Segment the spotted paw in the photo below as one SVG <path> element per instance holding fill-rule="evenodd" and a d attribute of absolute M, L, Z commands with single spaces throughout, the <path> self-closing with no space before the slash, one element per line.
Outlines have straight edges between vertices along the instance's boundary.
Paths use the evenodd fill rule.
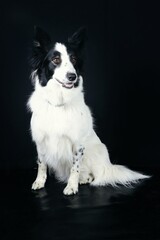
<path fill-rule="evenodd" d="M 78 191 L 78 186 L 73 186 L 68 184 L 65 188 L 63 192 L 65 196 L 66 195 L 72 195 L 77 193 Z"/>

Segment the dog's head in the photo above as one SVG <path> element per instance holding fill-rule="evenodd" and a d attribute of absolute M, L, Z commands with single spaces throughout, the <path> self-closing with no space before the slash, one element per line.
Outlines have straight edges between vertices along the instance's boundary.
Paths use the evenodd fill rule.
<path fill-rule="evenodd" d="M 35 27 L 34 45 L 33 48 L 31 60 L 31 65 L 32 69 L 38 76 L 39 81 L 42 86 L 46 86 L 50 80 L 55 81 L 63 87 L 69 89 L 73 88 L 78 86 L 79 82 L 79 78 L 82 73 L 83 58 L 82 56 L 85 38 L 85 28 L 81 28 L 70 37 L 65 43 L 53 42 L 48 34 L 39 27 Z"/>

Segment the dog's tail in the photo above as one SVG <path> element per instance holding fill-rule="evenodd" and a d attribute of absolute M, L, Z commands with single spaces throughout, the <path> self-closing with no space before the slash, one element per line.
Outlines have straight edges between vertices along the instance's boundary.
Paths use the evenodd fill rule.
<path fill-rule="evenodd" d="M 102 186 L 109 185 L 116 186 L 119 184 L 121 184 L 127 186 L 131 186 L 132 183 L 136 183 L 141 179 L 146 179 L 151 177 L 141 173 L 133 171 L 124 166 L 120 165 L 114 165 L 110 163 L 98 169 L 98 171 L 96 171 L 96 175 L 94 176 L 94 180 L 91 184 L 91 185 L 96 186 Z"/>

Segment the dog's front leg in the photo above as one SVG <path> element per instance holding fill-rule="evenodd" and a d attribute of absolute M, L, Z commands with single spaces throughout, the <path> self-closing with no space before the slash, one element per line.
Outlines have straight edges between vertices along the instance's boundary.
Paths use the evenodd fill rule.
<path fill-rule="evenodd" d="M 73 156 L 73 163 L 70 174 L 68 181 L 68 183 L 63 192 L 65 195 L 69 195 L 76 194 L 78 191 L 78 186 L 80 170 L 80 166 L 83 155 L 84 149 L 81 145 L 75 152 Z"/>
<path fill-rule="evenodd" d="M 35 190 L 37 190 L 43 188 L 45 184 L 47 176 L 47 168 L 46 164 L 45 164 L 42 162 L 38 161 L 38 171 L 36 179 L 32 185 L 32 189 Z"/>
<path fill-rule="evenodd" d="M 36 180 L 33 182 L 32 187 L 33 190 L 37 190 L 43 188 L 45 184 L 47 177 L 47 166 L 44 162 L 43 160 L 44 158 L 44 152 L 42 146 L 40 147 L 41 146 L 37 146 L 38 158 L 38 170 Z"/>

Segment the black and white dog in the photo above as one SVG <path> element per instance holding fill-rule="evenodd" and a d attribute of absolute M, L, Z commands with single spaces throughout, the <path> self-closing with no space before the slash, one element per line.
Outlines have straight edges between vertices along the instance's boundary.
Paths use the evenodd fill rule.
<path fill-rule="evenodd" d="M 75 33 L 64 43 L 52 42 L 48 34 L 38 27 L 35 30 L 35 36 L 31 62 L 32 70 L 32 80 L 34 84 L 34 90 L 28 102 L 28 107 L 32 113 L 31 126 L 32 139 L 36 144 L 38 155 L 38 172 L 37 177 L 32 186 L 34 190 L 43 188 L 45 184 L 47 176 L 47 168 L 52 169 L 59 180 L 67 183 L 63 193 L 66 195 L 76 194 L 78 191 L 78 185 L 90 183 L 95 186 L 102 186 L 110 184 L 114 186 L 118 184 L 126 185 L 139 179 L 147 178 L 148 176 L 133 171 L 123 166 L 117 165 L 113 165 L 110 161 L 106 146 L 100 141 L 93 128 L 93 119 L 89 108 L 86 104 L 84 99 L 82 71 L 83 59 L 83 50 L 85 38 L 85 29 L 81 28 Z"/>

